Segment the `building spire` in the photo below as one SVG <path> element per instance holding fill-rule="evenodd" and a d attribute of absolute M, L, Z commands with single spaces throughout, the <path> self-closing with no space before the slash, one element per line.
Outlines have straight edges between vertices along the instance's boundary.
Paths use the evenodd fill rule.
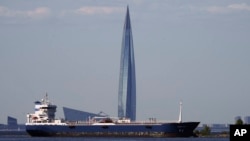
<path fill-rule="evenodd" d="M 123 118 L 130 118 L 133 122 L 136 118 L 136 88 L 135 67 L 134 55 L 133 42 L 132 31 L 131 27 L 129 11 L 129 7 L 127 5 L 127 10 L 123 29 L 122 46 L 121 50 L 120 69 L 119 85 L 118 100 L 118 117 Z"/>
<path fill-rule="evenodd" d="M 130 16 L 129 10 L 129 6 L 127 4 L 127 9 L 126 14 L 124 26 L 124 30 L 129 29 L 131 29 Z"/>

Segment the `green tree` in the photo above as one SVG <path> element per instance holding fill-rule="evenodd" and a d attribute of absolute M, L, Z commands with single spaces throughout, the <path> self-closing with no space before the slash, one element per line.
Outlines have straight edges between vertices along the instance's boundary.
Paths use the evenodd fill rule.
<path fill-rule="evenodd" d="M 241 118 L 237 119 L 239 120 L 236 120 L 235 124 L 238 125 L 243 125 L 243 122 Z"/>
<path fill-rule="evenodd" d="M 200 133 L 202 136 L 206 136 L 211 134 L 211 130 L 209 126 L 207 125 L 203 126 L 205 127 L 200 131 Z"/>

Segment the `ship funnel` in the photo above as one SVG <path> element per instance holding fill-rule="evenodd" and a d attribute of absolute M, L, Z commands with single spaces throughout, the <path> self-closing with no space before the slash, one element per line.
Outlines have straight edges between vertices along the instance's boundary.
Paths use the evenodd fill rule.
<path fill-rule="evenodd" d="M 38 111 L 39 111 L 41 104 L 41 103 L 42 102 L 38 101 L 33 102 L 35 103 L 35 112 Z"/>

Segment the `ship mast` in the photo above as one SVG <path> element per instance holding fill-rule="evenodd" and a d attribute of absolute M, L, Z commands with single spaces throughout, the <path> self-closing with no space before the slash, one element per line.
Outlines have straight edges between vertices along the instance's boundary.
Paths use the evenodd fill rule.
<path fill-rule="evenodd" d="M 43 100 L 42 98 L 42 102 L 45 104 L 50 104 L 48 97 L 48 93 L 47 91 Z"/>
<path fill-rule="evenodd" d="M 178 122 L 181 123 L 182 121 L 182 101 L 180 101 L 180 109 L 179 118 Z"/>

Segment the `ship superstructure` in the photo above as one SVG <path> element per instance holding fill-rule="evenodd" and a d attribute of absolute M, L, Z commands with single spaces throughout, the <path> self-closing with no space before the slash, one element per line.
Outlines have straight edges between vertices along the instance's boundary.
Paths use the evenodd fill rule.
<path fill-rule="evenodd" d="M 57 106 L 52 104 L 49 100 L 48 98 L 48 94 L 46 93 L 45 97 L 39 101 L 37 101 L 33 102 L 35 103 L 35 112 L 31 114 L 27 114 L 27 123 L 50 123 L 55 122 L 55 114 Z"/>

